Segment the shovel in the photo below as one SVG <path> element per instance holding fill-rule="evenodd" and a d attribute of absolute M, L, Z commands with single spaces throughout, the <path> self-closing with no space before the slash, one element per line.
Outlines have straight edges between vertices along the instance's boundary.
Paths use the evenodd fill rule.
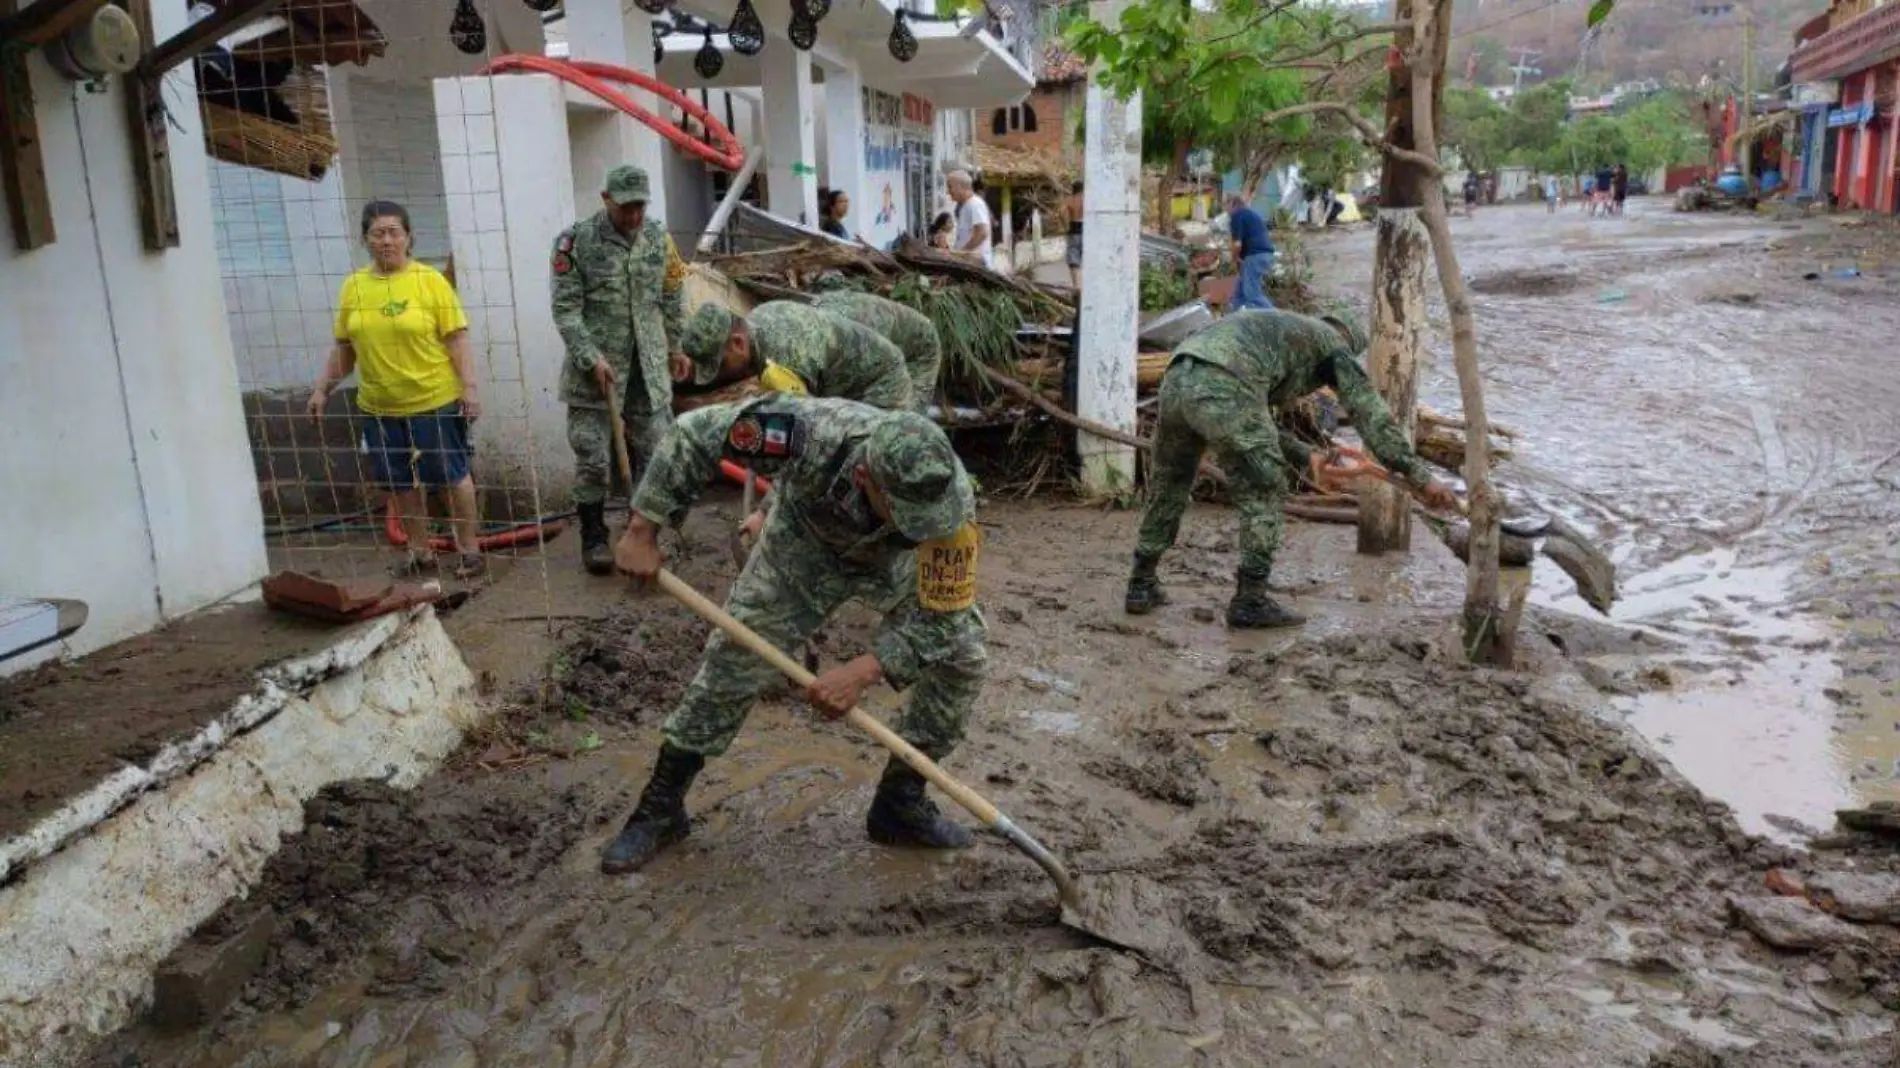
<path fill-rule="evenodd" d="M 843 718 L 868 734 L 992 830 L 1030 857 L 1056 883 L 1062 906 L 1061 923 L 1105 942 L 1157 956 L 1174 950 L 1173 926 L 1162 921 L 1165 892 L 1150 880 L 1126 873 L 1092 879 L 1082 886 L 1053 854 L 982 796 L 940 768 L 931 759 L 861 708 L 853 707 Z M 663 591 L 803 688 L 814 682 L 813 674 L 669 571 L 661 569 L 656 582 Z"/>

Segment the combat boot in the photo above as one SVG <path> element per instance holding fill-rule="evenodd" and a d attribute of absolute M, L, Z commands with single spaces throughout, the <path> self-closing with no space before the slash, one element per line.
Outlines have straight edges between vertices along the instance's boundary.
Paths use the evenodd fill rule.
<path fill-rule="evenodd" d="M 684 799 L 694 779 L 705 764 L 704 756 L 663 744 L 653 772 L 636 808 L 615 840 L 602 853 L 601 872 L 612 875 L 625 874 L 638 870 L 662 850 L 683 840 L 690 832 L 691 822 L 684 805 Z"/>
<path fill-rule="evenodd" d="M 609 541 L 609 534 L 605 519 L 605 502 L 596 502 L 589 504 L 577 504 L 577 512 L 581 528 L 581 553 L 583 565 L 588 572 L 597 575 L 611 574 L 614 567 L 614 557 Z"/>
<path fill-rule="evenodd" d="M 944 816 L 934 803 L 925 796 L 925 779 L 899 758 L 892 757 L 883 774 L 866 821 L 867 833 L 874 842 L 889 846 L 907 846 L 934 849 L 962 849 L 972 845 L 972 834 L 966 827 Z"/>
<path fill-rule="evenodd" d="M 1137 615 L 1147 614 L 1166 602 L 1167 598 L 1160 586 L 1156 572 L 1159 556 L 1152 557 L 1137 553 L 1134 557 L 1134 566 L 1128 582 L 1125 597 L 1125 613 Z"/>
<path fill-rule="evenodd" d="M 1257 629 L 1298 626 L 1306 622 L 1305 617 L 1282 606 L 1268 594 L 1268 571 L 1242 569 L 1239 574 L 1237 591 L 1227 610 L 1226 619 L 1230 627 L 1244 629 Z"/>

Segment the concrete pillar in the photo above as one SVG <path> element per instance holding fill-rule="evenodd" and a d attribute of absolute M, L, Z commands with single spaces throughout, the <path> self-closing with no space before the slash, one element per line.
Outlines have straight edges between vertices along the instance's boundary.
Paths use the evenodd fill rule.
<path fill-rule="evenodd" d="M 759 58 L 766 127 L 766 193 L 770 212 L 814 227 L 818 224 L 813 80 L 810 56 L 782 38 L 771 38 Z"/>
<path fill-rule="evenodd" d="M 615 0 L 572 0 L 565 6 L 570 57 L 620 65 L 649 76 L 654 73 L 651 17 L 636 6 Z M 671 151 L 658 134 L 644 124 L 617 113 L 611 128 L 616 152 L 622 161 L 640 166 L 648 172 L 652 190 L 648 216 L 666 221 L 665 152 Z M 617 85 L 636 103 L 659 116 L 667 113 L 651 94 L 631 86 Z M 598 189 L 603 174 L 576 174 L 577 187 Z"/>
<path fill-rule="evenodd" d="M 1141 102 L 1139 92 L 1121 101 L 1091 77 L 1086 99 L 1083 283 L 1079 312 L 1078 414 L 1090 420 L 1133 433 L 1136 427 L 1136 366 L 1139 302 Z M 1078 441 L 1084 486 L 1092 493 L 1119 495 L 1134 489 L 1135 461 L 1133 448 L 1080 431 Z M 1093 0 L 1090 11 L 1095 20 L 1113 29 L 1127 0 Z"/>
<path fill-rule="evenodd" d="M 855 70 L 835 70 L 827 67 L 825 73 L 826 160 L 830 187 L 844 192 L 850 199 L 851 213 L 844 221 L 848 232 L 869 234 L 878 203 L 865 181 L 865 118 L 862 79 Z"/>

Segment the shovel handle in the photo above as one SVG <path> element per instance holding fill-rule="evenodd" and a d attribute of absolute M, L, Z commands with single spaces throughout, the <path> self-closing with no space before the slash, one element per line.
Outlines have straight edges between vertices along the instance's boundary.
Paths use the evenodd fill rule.
<path fill-rule="evenodd" d="M 808 670 L 669 571 L 662 569 L 658 576 L 658 585 L 662 590 L 802 687 L 809 686 L 816 677 Z M 994 827 L 1004 818 L 994 805 L 944 771 L 933 761 L 881 722 L 855 706 L 843 717 L 852 725 L 866 732 L 986 825 Z"/>
<path fill-rule="evenodd" d="M 624 423 L 621 397 L 617 388 L 608 390 L 608 398 L 611 417 L 613 444 L 617 466 L 630 495 L 637 489 L 633 482 L 631 462 Z"/>

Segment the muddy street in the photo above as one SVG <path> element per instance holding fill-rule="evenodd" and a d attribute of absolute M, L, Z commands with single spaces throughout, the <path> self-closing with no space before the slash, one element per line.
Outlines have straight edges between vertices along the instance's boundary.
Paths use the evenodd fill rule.
<path fill-rule="evenodd" d="M 1894 762 L 1892 497 L 1878 464 L 1900 444 L 1880 342 L 1900 328 L 1900 303 L 1871 260 L 1859 279 L 1803 282 L 1807 254 L 1837 265 L 1858 236 L 1833 224 L 1676 217 L 1644 202 L 1614 223 L 1503 207 L 1456 223 L 1479 304 L 1496 418 L 1524 432 L 1503 474 L 1528 508 L 1558 509 L 1615 548 L 1628 598 L 1603 622 L 1542 576 L 1519 673 L 1470 670 L 1450 652 L 1463 577 L 1435 543 L 1402 558 L 1355 557 L 1351 528 L 1293 523 L 1274 581 L 1312 621 L 1298 632 L 1231 633 L 1219 621 L 1239 555 L 1231 511 L 1197 505 L 1162 573 L 1173 602 L 1139 621 L 1120 611 L 1133 514 L 1048 500 L 985 500 L 982 600 L 991 627 L 990 674 L 964 746 L 946 763 L 1084 874 L 1140 873 L 1163 891 L 1151 919 L 1167 948 L 1144 956 L 1097 944 L 1058 924 L 1054 889 L 1000 840 L 946 857 L 882 850 L 863 831 L 882 751 L 780 693 L 756 709 L 730 754 L 710 764 L 689 797 L 694 835 L 634 877 L 600 876 L 597 853 L 630 808 L 706 631 L 680 608 L 575 575 L 574 544 L 552 546 L 557 589 L 504 581 L 449 621 L 474 668 L 522 659 L 506 620 L 553 600 L 568 621 L 547 671 L 499 672 L 513 710 L 430 783 L 408 795 L 361 782 L 327 790 L 248 900 L 227 908 L 220 932 L 267 908 L 269 948 L 229 1014 L 183 1033 L 146 1025 L 106 1042 L 95 1064 L 149 1068 L 629 1068 L 653 1066 L 1691 1065 L 1890 1065 L 1900 933 L 1882 925 L 1827 927 L 1803 953 L 1772 950 L 1753 932 L 1770 869 L 1811 870 L 1796 821 L 1830 826 L 1835 802 L 1888 797 Z M 683 578 L 721 594 L 736 497 L 714 497 L 691 521 Z M 1362 305 L 1371 234 L 1362 228 L 1311 243 L 1324 285 Z M 873 617 L 848 611 L 823 636 L 827 664 L 864 649 Z M 1424 393 L 1440 410 L 1456 410 L 1446 343 Z M 867 707 L 888 721 L 899 699 L 878 689 Z M 1858 857 L 1872 871 L 1900 867 L 1877 849 Z"/>
<path fill-rule="evenodd" d="M 1888 354 L 1900 321 L 1900 234 L 1844 219 L 1787 220 L 1673 212 L 1665 198 L 1641 198 L 1623 219 L 1590 219 L 1573 206 L 1553 216 L 1538 206 L 1500 206 L 1454 222 L 1462 264 L 1474 290 L 1492 418 L 1527 435 L 1500 476 L 1526 508 L 1558 511 L 1599 538 L 1617 561 L 1622 599 L 1612 615 L 1645 645 L 1596 652 L 1585 669 L 1629 719 L 1702 787 L 1733 805 L 1749 830 L 1787 836 L 1790 821 L 1826 828 L 1836 807 L 1900 797 L 1900 696 L 1894 631 L 1900 571 L 1890 537 L 1900 506 L 1894 483 L 1900 458 L 1900 382 Z M 1312 258 L 1327 289 L 1361 306 L 1371 251 L 1363 233 L 1317 241 Z M 1437 362 L 1422 394 L 1443 411 L 1459 407 L 1441 308 Z M 1565 612 L 1587 612 L 1560 573 L 1548 569 L 1539 578 L 1537 601 Z"/>

